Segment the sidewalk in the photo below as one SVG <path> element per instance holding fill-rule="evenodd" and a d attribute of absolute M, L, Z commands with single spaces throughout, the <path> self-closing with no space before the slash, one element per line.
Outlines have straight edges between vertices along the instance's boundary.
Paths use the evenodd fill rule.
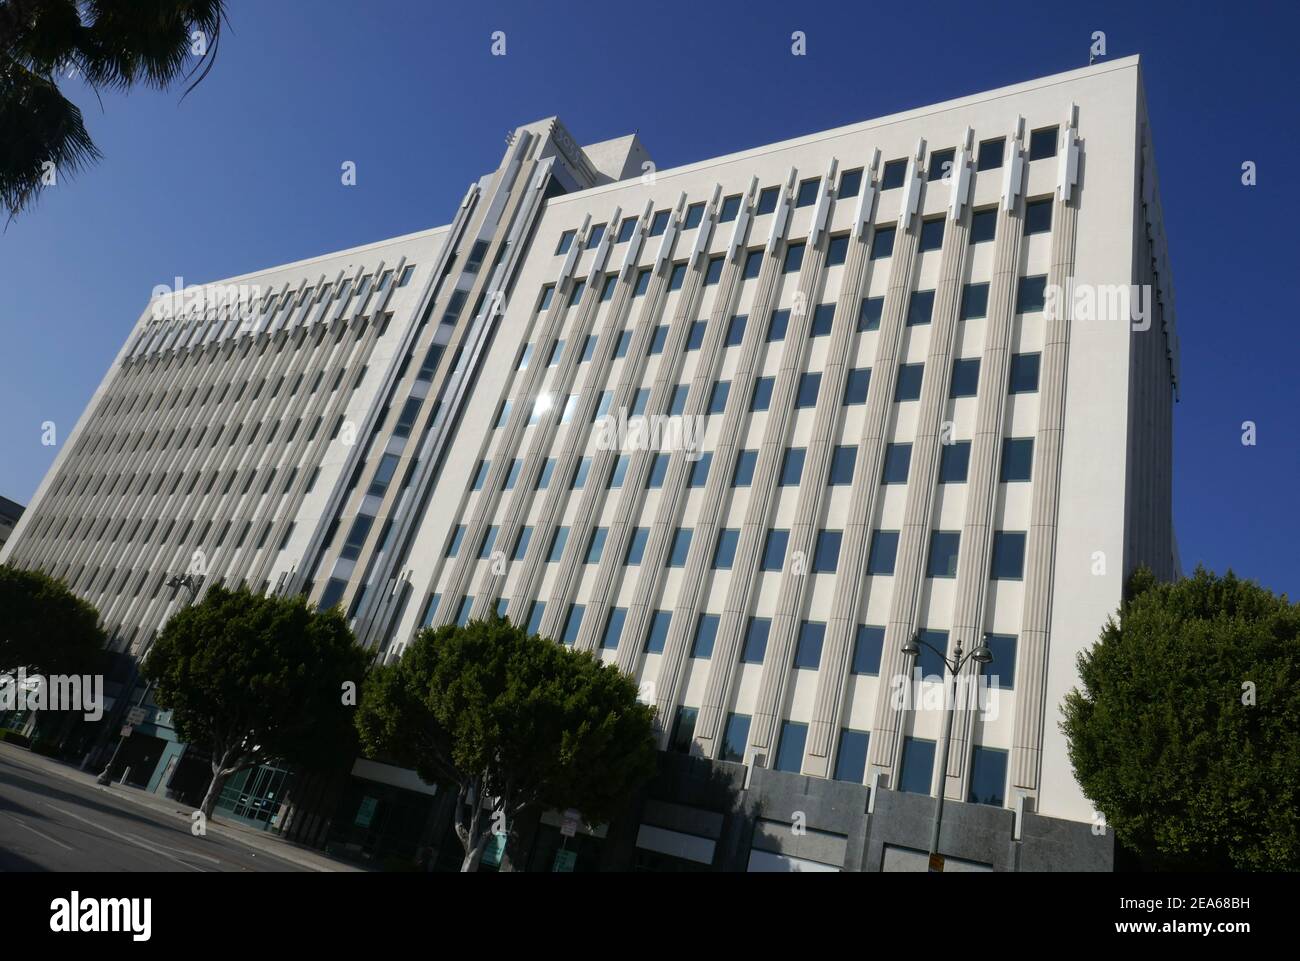
<path fill-rule="evenodd" d="M 95 789 L 137 806 L 190 824 L 192 810 L 176 801 L 164 798 L 130 786 L 114 783 L 110 787 L 96 784 L 96 774 L 81 770 L 73 765 L 32 752 L 16 745 L 0 742 L 0 753 L 12 761 Z M 325 872 L 353 872 L 364 873 L 367 869 L 332 858 L 317 850 L 303 846 L 268 833 L 221 820 L 219 813 L 207 823 L 207 832 L 235 840 L 245 845 L 312 871 Z"/>

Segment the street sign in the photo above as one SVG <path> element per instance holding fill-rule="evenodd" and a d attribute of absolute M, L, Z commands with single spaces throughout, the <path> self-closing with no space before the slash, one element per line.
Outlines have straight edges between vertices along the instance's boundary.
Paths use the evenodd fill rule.
<path fill-rule="evenodd" d="M 133 727 L 129 724 L 123 726 L 120 731 L 120 736 L 123 738 L 127 738 L 131 736 L 133 732 Z"/>
<path fill-rule="evenodd" d="M 126 724 L 134 726 L 145 723 L 147 712 L 145 708 L 136 706 L 129 709 L 126 716 Z"/>
<path fill-rule="evenodd" d="M 556 852 L 555 861 L 553 867 L 553 873 L 572 873 L 576 862 L 576 851 L 565 850 L 563 849 Z"/>
<path fill-rule="evenodd" d="M 370 796 L 365 796 L 362 800 L 354 820 L 354 825 L 365 828 L 370 826 L 377 808 L 378 803 L 378 799 Z"/>
<path fill-rule="evenodd" d="M 572 837 L 576 836 L 577 831 L 581 814 L 577 809 L 570 808 L 564 812 L 563 822 L 560 828 L 560 833 L 566 837 Z"/>
<path fill-rule="evenodd" d="M 928 872 L 931 873 L 937 872 L 941 874 L 944 870 L 944 857 L 939 854 L 935 853 L 929 855 Z"/>

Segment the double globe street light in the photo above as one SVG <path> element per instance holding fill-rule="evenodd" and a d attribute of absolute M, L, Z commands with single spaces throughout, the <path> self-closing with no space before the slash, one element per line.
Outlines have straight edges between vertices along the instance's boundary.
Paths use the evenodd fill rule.
<path fill-rule="evenodd" d="M 937 857 L 941 822 L 946 792 L 947 768 L 956 698 L 956 678 L 966 663 L 972 660 L 982 666 L 992 662 L 992 654 L 987 644 L 987 632 L 981 639 L 978 645 L 965 655 L 959 638 L 951 660 L 939 649 L 922 638 L 918 630 L 901 649 L 903 654 L 915 658 L 920 655 L 922 645 L 938 655 L 952 678 L 953 688 L 950 697 L 946 678 L 944 682 L 945 726 L 940 763 L 940 776 L 930 841 L 928 862 L 932 871 L 942 871 L 942 860 Z"/>

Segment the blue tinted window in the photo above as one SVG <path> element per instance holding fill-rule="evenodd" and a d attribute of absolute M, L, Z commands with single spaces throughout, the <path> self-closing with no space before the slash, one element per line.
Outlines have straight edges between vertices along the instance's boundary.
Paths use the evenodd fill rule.
<path fill-rule="evenodd" d="M 948 645 L 948 631 L 926 629 L 919 632 L 920 639 L 927 643 L 922 645 L 914 666 L 919 672 L 925 681 L 942 681 L 946 675 L 946 668 L 944 660 Z"/>
<path fill-rule="evenodd" d="M 808 372 L 800 375 L 795 405 L 795 409 L 816 407 L 821 379 L 821 372 Z"/>
<path fill-rule="evenodd" d="M 708 410 L 708 414 L 719 414 L 724 412 L 729 391 L 730 381 L 719 381 L 714 383 L 711 392 Z"/>
<path fill-rule="evenodd" d="M 571 483 L 571 490 L 583 489 L 590 469 L 591 457 L 583 457 L 576 466 Z"/>
<path fill-rule="evenodd" d="M 431 625 L 440 601 L 440 594 L 433 594 L 429 599 L 421 623 L 422 627 L 428 627 Z M 344 581 L 344 587 L 346 587 L 346 581 Z M 328 607 L 323 607 L 323 609 L 328 609 Z M 333 603 L 328 606 L 333 606 Z"/>
<path fill-rule="evenodd" d="M 890 531 L 878 530 L 873 533 L 869 555 L 867 573 L 871 575 L 893 575 L 898 542 L 898 531 Z"/>
<path fill-rule="evenodd" d="M 474 596 L 467 596 L 463 598 L 456 617 L 456 624 L 463 627 L 468 623 L 471 613 L 474 600 Z"/>
<path fill-rule="evenodd" d="M 585 611 L 585 605 L 575 603 L 570 605 L 562 636 L 562 642 L 567 645 L 573 645 L 577 639 Z"/>
<path fill-rule="evenodd" d="M 899 366 L 898 378 L 896 386 L 895 401 L 919 400 L 923 376 L 924 364 L 918 363 L 916 364 L 903 364 Z"/>
<path fill-rule="evenodd" d="M 765 656 L 766 648 L 770 631 L 770 618 L 751 617 L 748 623 L 741 658 L 741 663 L 761 664 Z"/>
<path fill-rule="evenodd" d="M 830 238 L 827 251 L 826 266 L 831 267 L 844 264 L 846 260 L 849 239 L 846 234 Z"/>
<path fill-rule="evenodd" d="M 555 467 L 556 462 L 554 458 L 548 458 L 544 463 L 538 478 L 537 489 L 542 490 L 547 489 Z"/>
<path fill-rule="evenodd" d="M 592 358 L 597 340 L 596 335 L 588 335 L 584 343 L 584 347 L 581 357 L 580 362 L 587 362 Z"/>
<path fill-rule="evenodd" d="M 775 211 L 779 196 L 780 188 L 776 186 L 763 188 L 760 194 L 756 209 L 756 215 L 761 216 Z"/>
<path fill-rule="evenodd" d="M 1005 152 L 1005 137 L 981 141 L 978 150 L 977 171 L 1000 168 L 1002 165 Z"/>
<path fill-rule="evenodd" d="M 861 332 L 879 330 L 883 309 L 884 297 L 879 297 L 863 298 L 859 312 L 857 330 Z"/>
<path fill-rule="evenodd" d="M 661 488 L 668 468 L 670 454 L 663 452 L 655 454 L 652 463 L 647 485 L 649 489 Z"/>
<path fill-rule="evenodd" d="M 747 319 L 747 315 L 740 314 L 732 316 L 729 322 L 725 343 L 725 346 L 732 346 L 741 344 L 743 339 Z"/>
<path fill-rule="evenodd" d="M 825 623 L 816 621 L 802 621 L 796 648 L 794 663 L 795 668 L 817 669 L 819 667 L 825 632 Z"/>
<path fill-rule="evenodd" d="M 509 603 L 509 599 L 502 597 L 497 600 L 496 608 L 496 612 L 499 617 L 505 617 Z"/>
<path fill-rule="evenodd" d="M 688 351 L 699 349 L 703 342 L 706 329 L 706 321 L 700 320 L 692 323 L 689 329 L 685 349 Z"/>
<path fill-rule="evenodd" d="M 760 568 L 761 571 L 780 571 L 783 566 L 790 531 L 782 529 L 769 529 L 767 536 Z"/>
<path fill-rule="evenodd" d="M 1000 475 L 1001 482 L 1023 482 L 1031 480 L 1034 438 L 1005 438 L 1003 444 Z"/>
<path fill-rule="evenodd" d="M 815 308 L 811 324 L 810 337 L 828 336 L 832 330 L 833 319 L 835 304 L 820 304 Z"/>
<path fill-rule="evenodd" d="M 687 268 L 685 263 L 678 263 L 673 266 L 670 276 L 669 289 L 673 291 L 681 289 L 686 273 Z"/>
<path fill-rule="evenodd" d="M 993 579 L 1021 580 L 1023 576 L 1026 536 L 1026 532 L 1004 531 L 997 531 L 994 535 L 992 555 L 991 575 Z"/>
<path fill-rule="evenodd" d="M 883 259 L 892 256 L 895 236 L 895 229 L 892 225 L 887 227 L 877 227 L 874 231 L 871 245 L 870 260 Z"/>
<path fill-rule="evenodd" d="M 656 610 L 653 615 L 647 635 L 645 649 L 646 653 L 662 653 L 664 648 L 671 620 L 671 612 L 664 610 Z"/>
<path fill-rule="evenodd" d="M 626 615 L 626 608 L 615 607 L 610 610 L 601 644 L 602 649 L 616 649 L 624 626 Z"/>
<path fill-rule="evenodd" d="M 926 795 L 930 793 L 934 767 L 935 753 L 935 742 L 911 737 L 905 737 L 902 763 L 899 778 L 898 790 L 907 792 Z"/>
<path fill-rule="evenodd" d="M 775 770 L 792 773 L 800 774 L 807 733 L 807 724 L 790 721 L 783 721 L 775 766 Z"/>
<path fill-rule="evenodd" d="M 633 293 L 634 297 L 639 297 L 645 295 L 648 290 L 652 272 L 650 268 L 644 268 L 639 271 Z"/>
<path fill-rule="evenodd" d="M 997 208 L 988 208 L 973 212 L 971 222 L 969 237 L 969 243 L 975 244 L 993 241 L 995 239 L 997 220 Z"/>
<path fill-rule="evenodd" d="M 801 478 L 806 452 L 806 448 L 788 448 L 784 454 L 779 482 L 779 486 L 797 486 Z"/>
<path fill-rule="evenodd" d="M 745 263 L 743 275 L 745 280 L 757 278 L 761 269 L 763 256 L 762 250 L 756 250 L 748 252 Z"/>
<path fill-rule="evenodd" d="M 866 402 L 870 380 L 870 368 L 856 368 L 849 371 L 846 380 L 844 404 L 849 405 L 863 404 Z"/>
<path fill-rule="evenodd" d="M 1028 160 L 1032 161 L 1052 157 L 1057 153 L 1058 126 L 1052 126 L 1031 131 Z"/>
<path fill-rule="evenodd" d="M 934 296 L 934 290 L 914 291 L 910 297 L 906 325 L 912 326 L 931 324 L 933 310 Z"/>
<path fill-rule="evenodd" d="M 648 355 L 654 355 L 662 353 L 665 345 L 668 332 L 668 325 L 659 325 L 655 329 L 652 335 L 652 339 L 648 349 Z"/>
<path fill-rule="evenodd" d="M 905 180 L 907 165 L 906 157 L 885 162 L 881 177 L 880 186 L 882 190 L 894 189 L 902 186 Z"/>
<path fill-rule="evenodd" d="M 618 457 L 613 467 L 608 485 L 609 489 L 616 489 L 621 488 L 624 482 L 629 464 L 630 458 L 626 453 Z"/>
<path fill-rule="evenodd" d="M 730 222 L 736 219 L 738 215 L 742 199 L 741 195 L 733 195 L 725 198 L 722 203 L 719 219 L 720 223 Z"/>
<path fill-rule="evenodd" d="M 499 529 L 496 525 L 491 525 L 485 532 L 481 543 L 480 550 L 478 555 L 479 559 L 484 559 L 489 557 L 495 542 Z"/>
<path fill-rule="evenodd" d="M 757 458 L 758 450 L 746 449 L 738 453 L 736 466 L 733 478 L 733 487 L 747 487 L 751 485 Z"/>
<path fill-rule="evenodd" d="M 684 229 L 693 229 L 699 225 L 701 221 L 705 206 L 704 202 L 698 202 L 688 206 L 684 222 Z"/>
<path fill-rule="evenodd" d="M 886 445 L 883 467 L 882 484 L 895 484 L 906 483 L 910 465 L 911 443 L 891 443 Z"/>
<path fill-rule="evenodd" d="M 1013 635 L 987 634 L 984 639 L 992 655 L 992 661 L 984 666 L 983 672 L 991 688 L 1010 690 L 1014 689 L 1016 666 L 1017 637 Z"/>
<path fill-rule="evenodd" d="M 650 393 L 650 388 L 639 388 L 634 397 L 633 405 L 631 411 L 631 416 L 639 416 L 644 414 L 647 406 Z"/>
<path fill-rule="evenodd" d="M 673 752 L 683 754 L 689 754 L 693 740 L 693 734 L 698 714 L 698 708 L 679 706 L 670 740 L 668 749 Z"/>
<path fill-rule="evenodd" d="M 800 184 L 796 196 L 796 207 L 812 206 L 816 201 L 820 183 L 820 178 L 812 178 L 804 180 Z"/>
<path fill-rule="evenodd" d="M 927 577 L 956 578 L 957 562 L 960 539 L 960 531 L 932 531 L 927 571 Z"/>
<path fill-rule="evenodd" d="M 562 526 L 557 528 L 553 536 L 550 551 L 548 555 L 548 563 L 557 562 L 561 559 L 566 545 L 569 532 L 568 526 Z"/>
<path fill-rule="evenodd" d="M 963 289 L 961 313 L 961 320 L 980 318 L 987 316 L 987 305 L 989 290 L 989 283 L 979 283 L 977 284 L 967 284 Z"/>
<path fill-rule="evenodd" d="M 950 390 L 950 397 L 955 398 L 977 396 L 980 367 L 980 358 L 963 358 L 954 360 Z"/>
<path fill-rule="evenodd" d="M 666 210 L 662 210 L 654 213 L 649 231 L 649 237 L 658 236 L 664 233 L 668 224 L 670 215 L 670 211 Z"/>
<path fill-rule="evenodd" d="M 679 384 L 674 387 L 669 410 L 671 416 L 681 415 L 684 411 L 689 391 L 689 385 L 683 384 Z"/>
<path fill-rule="evenodd" d="M 725 528 L 719 530 L 717 544 L 713 561 L 713 568 L 728 570 L 732 567 L 740 533 L 739 529 Z"/>
<path fill-rule="evenodd" d="M 692 535 L 692 530 L 687 528 L 676 528 L 669 558 L 669 567 L 684 567 L 686 562 Z"/>
<path fill-rule="evenodd" d="M 518 479 L 522 466 L 522 460 L 517 458 L 512 460 L 504 486 L 504 490 L 513 490 Z"/>
<path fill-rule="evenodd" d="M 608 533 L 607 528 L 602 527 L 598 527 L 593 529 L 589 540 L 585 563 L 590 564 L 594 564 L 599 562 L 602 555 L 605 542 Z"/>
<path fill-rule="evenodd" d="M 577 280 L 573 285 L 568 304 L 572 306 L 578 303 L 582 296 L 585 290 L 585 280 Z"/>
<path fill-rule="evenodd" d="M 939 483 L 965 483 L 967 479 L 971 445 L 970 441 L 957 441 L 942 445 L 939 476 Z"/>
<path fill-rule="evenodd" d="M 927 181 L 935 181 L 943 179 L 945 175 L 951 175 L 955 159 L 955 147 L 931 151 L 927 173 Z"/>
<path fill-rule="evenodd" d="M 971 775 L 967 802 L 997 806 L 1004 806 L 1008 756 L 1008 751 L 976 746 L 973 753 Z"/>
<path fill-rule="evenodd" d="M 477 491 L 482 490 L 490 468 L 490 461 L 486 460 L 480 460 L 472 487 L 472 490 Z"/>
<path fill-rule="evenodd" d="M 631 331 L 624 330 L 620 332 L 615 351 L 615 359 L 624 358 L 626 355 L 630 344 L 631 336 Z"/>
<path fill-rule="evenodd" d="M 858 731 L 845 728 L 841 729 L 835 767 L 834 778 L 836 780 L 862 784 L 865 778 L 866 762 L 869 744 L 869 733 L 865 731 Z"/>
<path fill-rule="evenodd" d="M 644 526 L 632 529 L 625 559 L 626 565 L 639 565 L 642 561 L 650 530 Z"/>
<path fill-rule="evenodd" d="M 860 167 L 842 173 L 837 195 L 840 199 L 857 196 L 860 191 L 863 171 Z"/>
<path fill-rule="evenodd" d="M 563 232 L 557 245 L 556 254 L 561 255 L 567 253 L 572 244 L 576 234 L 576 230 L 571 229 Z"/>
<path fill-rule="evenodd" d="M 446 552 L 446 557 L 453 558 L 457 556 L 465 531 L 465 525 L 461 524 L 456 526 Z"/>
<path fill-rule="evenodd" d="M 942 246 L 945 220 L 941 217 L 923 221 L 918 246 L 919 251 L 939 250 Z"/>
<path fill-rule="evenodd" d="M 701 613 L 698 620 L 691 656 L 697 658 L 710 658 L 713 652 L 719 620 L 719 615 Z"/>
<path fill-rule="evenodd" d="M 620 225 L 617 241 L 619 243 L 624 243 L 630 240 L 635 230 L 637 219 L 636 217 L 628 217 L 623 219 Z"/>
<path fill-rule="evenodd" d="M 767 337 L 768 342 L 774 342 L 784 340 L 787 330 L 790 311 L 789 308 L 774 310 L 771 315 Z"/>
<path fill-rule="evenodd" d="M 530 526 L 522 526 L 519 532 L 513 556 L 514 561 L 522 559 L 525 555 L 532 536 L 533 528 Z"/>
<path fill-rule="evenodd" d="M 539 630 L 543 618 L 545 607 L 545 603 L 541 601 L 534 601 L 531 606 L 526 628 L 528 634 L 536 634 Z"/>
<path fill-rule="evenodd" d="M 1016 312 L 1021 313 L 1041 311 L 1045 308 L 1046 285 L 1047 277 L 1044 275 L 1021 277 L 1018 286 Z"/>
<path fill-rule="evenodd" d="M 751 719 L 750 715 L 734 714 L 729 714 L 724 733 L 723 745 L 720 755 L 720 760 L 735 762 L 742 762 L 747 744 Z"/>
<path fill-rule="evenodd" d="M 856 462 L 857 447 L 850 445 L 837 445 L 834 449 L 831 460 L 829 482 L 831 486 L 851 485 Z"/>
<path fill-rule="evenodd" d="M 885 630 L 883 627 L 864 625 L 859 625 L 856 633 L 853 653 L 852 674 L 879 675 Z"/>
<path fill-rule="evenodd" d="M 704 452 L 693 462 L 687 487 L 694 488 L 701 488 L 706 485 L 713 454 L 709 452 Z"/>
<path fill-rule="evenodd" d="M 1044 199 L 1028 202 L 1025 207 L 1024 224 L 1024 233 L 1028 235 L 1050 232 L 1052 223 L 1052 199 L 1049 197 Z"/>
<path fill-rule="evenodd" d="M 774 377 L 769 376 L 755 378 L 750 411 L 765 411 L 769 409 L 774 383 Z"/>
<path fill-rule="evenodd" d="M 818 533 L 815 549 L 813 565 L 813 573 L 834 573 L 837 569 L 842 537 L 842 532 L 837 530 L 823 530 Z"/>
<path fill-rule="evenodd" d="M 1025 353 L 1023 354 L 1014 354 L 1011 359 L 1009 375 L 1008 392 L 1012 394 L 1019 393 L 1034 392 L 1038 390 L 1040 359 L 1040 353 Z"/>

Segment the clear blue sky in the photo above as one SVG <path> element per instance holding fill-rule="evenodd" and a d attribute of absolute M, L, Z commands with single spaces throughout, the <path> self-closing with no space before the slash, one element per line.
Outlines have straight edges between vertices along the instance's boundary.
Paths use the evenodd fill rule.
<path fill-rule="evenodd" d="M 413 0 L 228 0 L 232 22 L 210 77 L 183 103 L 177 91 L 96 98 L 72 87 L 105 160 L 60 186 L 0 235 L 0 493 L 26 504 L 55 455 L 40 444 L 41 422 L 52 419 L 66 438 L 156 284 L 212 280 L 445 223 L 468 183 L 497 165 L 507 132 L 520 123 L 558 114 L 582 143 L 637 131 L 662 168 L 1082 66 L 1093 30 L 1106 31 L 1109 57 L 1142 54 L 1177 293 L 1184 387 L 1176 412 L 1175 521 L 1185 567 L 1228 568 L 1295 596 L 1299 576 L 1297 312 L 1287 291 L 1298 273 L 1295 37 L 1300 20 L 1294 3 L 927 3 L 704 2 L 614 4 L 417 2 Z M 340 163 L 357 162 L 358 186 L 340 186 Z M 1257 162 L 1259 186 L 1240 185 L 1241 163 Z M 489 56 L 493 30 L 507 32 L 507 56 Z M 789 55 L 793 30 L 807 33 L 808 56 Z M 1240 444 L 1244 420 L 1258 424 L 1257 446 Z"/>

